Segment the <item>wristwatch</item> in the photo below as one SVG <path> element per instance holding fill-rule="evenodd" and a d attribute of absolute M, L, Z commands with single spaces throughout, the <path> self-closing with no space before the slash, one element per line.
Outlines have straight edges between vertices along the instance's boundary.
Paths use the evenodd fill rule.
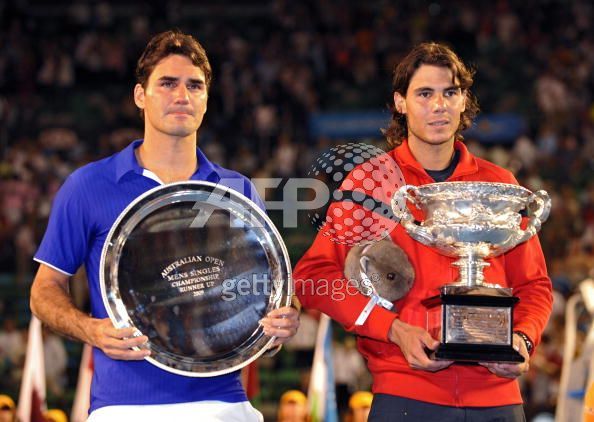
<path fill-rule="evenodd" d="M 534 344 L 526 334 L 520 331 L 514 331 L 514 334 L 516 334 L 519 336 L 524 340 L 528 354 L 531 354 L 534 348 Z"/>

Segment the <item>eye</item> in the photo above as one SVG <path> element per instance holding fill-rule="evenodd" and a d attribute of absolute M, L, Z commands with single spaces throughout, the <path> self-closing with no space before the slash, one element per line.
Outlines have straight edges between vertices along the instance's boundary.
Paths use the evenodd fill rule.
<path fill-rule="evenodd" d="M 174 87 L 175 85 L 176 84 L 172 81 L 162 81 L 161 84 L 161 86 L 168 88 Z"/>
<path fill-rule="evenodd" d="M 458 94 L 459 93 L 459 89 L 449 89 L 451 90 L 446 90 L 444 94 L 446 98 L 447 97 L 452 97 Z"/>
<path fill-rule="evenodd" d="M 429 98 L 431 96 L 431 92 L 429 91 L 421 91 L 420 93 L 419 91 L 419 96 L 423 98 Z"/>
<path fill-rule="evenodd" d="M 394 280 L 395 278 L 395 274 L 391 272 L 392 273 L 388 273 L 387 275 L 387 279 L 390 280 Z"/>
<path fill-rule="evenodd" d="M 189 84 L 188 87 L 189 90 L 201 90 L 204 85 L 205 84 L 199 83 L 191 83 L 193 84 Z"/>

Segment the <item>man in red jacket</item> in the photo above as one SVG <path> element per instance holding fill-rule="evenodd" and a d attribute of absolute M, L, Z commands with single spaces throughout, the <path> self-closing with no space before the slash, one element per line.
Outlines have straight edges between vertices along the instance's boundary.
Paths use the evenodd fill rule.
<path fill-rule="evenodd" d="M 521 302 L 514 308 L 514 347 L 526 358 L 522 364 L 484 363 L 477 365 L 463 365 L 448 361 L 431 360 L 425 350 L 436 350 L 439 342 L 426 331 L 426 311 L 421 301 L 436 294 L 441 285 L 454 283 L 459 273 L 451 264 L 454 260 L 412 239 L 399 224 L 390 234 L 391 238 L 407 255 L 415 271 L 415 282 L 408 294 L 395 303 L 395 313 L 376 305 L 365 319 L 361 317 L 370 299 L 352 288 L 345 279 L 343 270 L 346 256 L 351 247 L 332 240 L 334 231 L 326 233 L 324 227 L 296 267 L 294 275 L 297 294 L 304 307 L 319 309 L 358 335 L 358 349 L 366 359 L 373 378 L 374 399 L 369 421 L 460 421 L 473 420 L 525 421 L 517 377 L 527 371 L 529 357 L 538 343 L 551 311 L 552 290 L 539 240 L 535 237 L 500 256 L 489 260 L 490 266 L 484 270 L 486 280 L 512 289 Z M 395 68 L 393 82 L 394 100 L 393 119 L 385 134 L 392 150 L 385 154 L 398 164 L 407 183 L 417 185 L 445 181 L 484 181 L 518 184 L 513 175 L 508 171 L 472 155 L 461 141 L 460 132 L 469 126 L 478 111 L 477 101 L 470 91 L 474 75 L 448 47 L 434 43 L 423 43 L 414 48 Z M 348 176 L 349 186 L 361 185 L 357 178 Z M 383 192 L 379 200 L 388 201 L 393 192 Z M 321 288 L 321 284 L 329 282 L 333 289 Z M 341 205 L 334 203 L 328 212 Z M 332 231 L 338 226 L 334 218 Z"/>

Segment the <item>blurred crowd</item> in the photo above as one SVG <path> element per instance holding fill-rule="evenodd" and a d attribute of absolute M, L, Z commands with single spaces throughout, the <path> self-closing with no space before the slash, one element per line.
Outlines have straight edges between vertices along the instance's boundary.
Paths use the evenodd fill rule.
<path fill-rule="evenodd" d="M 309 117 L 317 111 L 386 110 L 391 98 L 391 72 L 395 63 L 417 42 L 432 40 L 449 42 L 465 61 L 476 67 L 475 90 L 483 113 L 515 113 L 526 121 L 526 133 L 511 142 L 483 144 L 476 139 L 465 139 L 473 152 L 513 171 L 524 187 L 547 190 L 554 200 L 551 215 L 540 234 L 555 292 L 555 310 L 530 374 L 522 380 L 528 410 L 554 410 L 562 355 L 564 301 L 594 267 L 594 36 L 594 6 L 588 0 L 404 1 L 370 0 L 365 2 L 329 0 L 295 2 L 287 0 L 218 2 L 202 1 L 152 3 L 93 1 L 58 2 L 50 7 L 41 2 L 23 0 L 16 2 L 0 1 L 0 280 L 2 327 L 0 334 L 0 391 L 16 391 L 27 317 L 19 301 L 26 300 L 35 265 L 31 258 L 44 231 L 53 196 L 66 176 L 79 166 L 117 151 L 142 134 L 142 122 L 132 100 L 134 63 L 151 35 L 174 26 L 192 34 L 205 46 L 215 73 L 206 118 L 198 139 L 209 159 L 253 177 L 303 177 L 313 158 L 332 145 L 359 140 L 318 138 L 309 129 Z M 294 261 L 308 245 L 316 232 L 281 228 Z M 55 394 L 68 394 L 74 381 L 62 373 Z M 379 129 L 374 145 L 385 147 Z"/>

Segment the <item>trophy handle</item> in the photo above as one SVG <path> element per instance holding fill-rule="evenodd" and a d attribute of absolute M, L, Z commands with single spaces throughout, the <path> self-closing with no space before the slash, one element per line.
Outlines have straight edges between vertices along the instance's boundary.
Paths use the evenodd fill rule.
<path fill-rule="evenodd" d="M 519 233 L 519 238 L 515 243 L 516 245 L 526 241 L 536 234 L 541 228 L 542 223 L 548 219 L 551 207 L 551 201 L 547 192 L 543 190 L 536 191 L 527 199 L 526 209 L 528 213 L 528 224 L 525 230 Z M 531 208 L 532 204 L 536 204 L 536 208 L 532 211 Z"/>
<path fill-rule="evenodd" d="M 395 193 L 392 199 L 391 204 L 392 209 L 396 217 L 396 220 L 400 222 L 409 235 L 416 240 L 426 245 L 431 246 L 434 240 L 430 232 L 425 228 L 419 225 L 415 224 L 412 214 L 407 206 L 407 201 L 409 201 L 419 209 L 421 209 L 417 200 L 419 196 L 419 190 L 417 186 L 411 185 L 404 185 Z"/>

